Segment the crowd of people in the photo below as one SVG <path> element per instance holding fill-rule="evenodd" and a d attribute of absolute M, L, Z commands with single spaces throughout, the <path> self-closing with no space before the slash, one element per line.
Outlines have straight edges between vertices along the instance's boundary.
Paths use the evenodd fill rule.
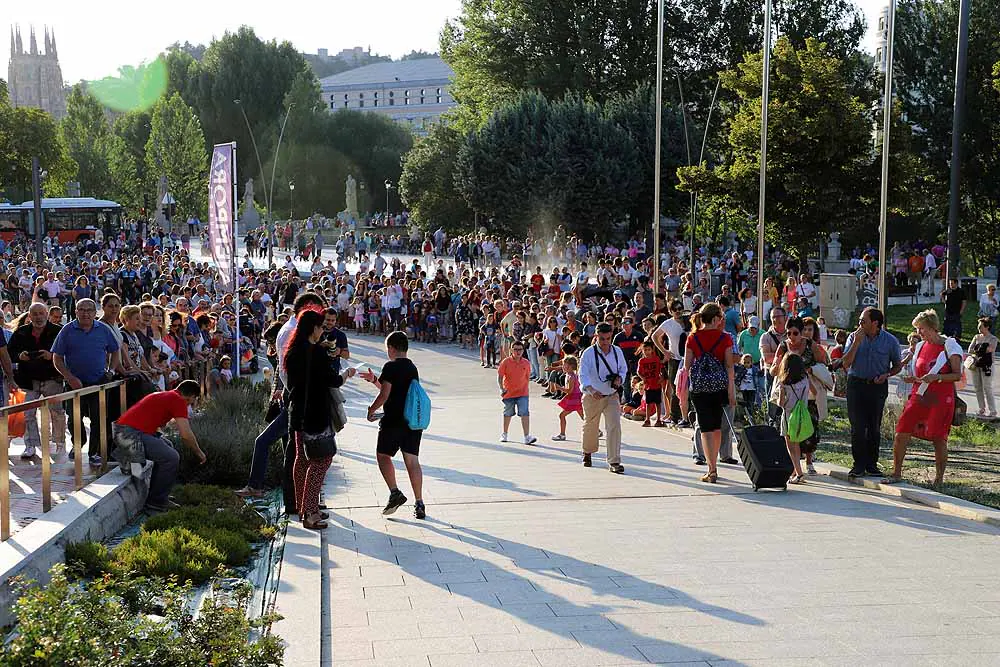
<path fill-rule="evenodd" d="M 791 483 L 801 483 L 816 472 L 813 463 L 830 397 L 841 394 L 848 402 L 855 475 L 898 477 L 898 466 L 887 476 L 878 465 L 880 430 L 889 377 L 902 372 L 911 389 L 895 443 L 899 465 L 911 435 L 946 443 L 943 421 L 932 429 L 919 409 L 946 411 L 955 407 L 933 383 L 953 385 L 955 375 L 971 374 L 984 414 L 995 415 L 991 381 L 996 306 L 995 287 L 981 298 L 979 328 L 966 353 L 958 344 L 966 297 L 952 284 L 943 290 L 944 321 L 923 314 L 914 324 L 918 337 L 907 360 L 878 309 L 864 309 L 855 332 L 829 330 L 818 312 L 818 295 L 812 268 L 777 250 L 766 255 L 764 291 L 758 295 L 754 250 L 720 246 L 691 248 L 681 241 L 666 240 L 658 268 L 644 239 L 636 235 L 618 244 L 581 239 L 558 228 L 549 236 L 517 239 L 482 233 L 450 238 L 442 231 L 408 237 L 315 229 L 280 229 L 275 250 L 304 244 L 267 269 L 256 268 L 253 257 L 267 254 L 267 234 L 250 233 L 235 291 L 225 290 L 215 267 L 191 259 L 189 234 L 168 233 L 151 225 L 129 225 L 114 237 L 61 244 L 51 236 L 40 259 L 25 237 L 4 245 L 3 311 L 9 327 L 0 348 L 0 363 L 9 388 L 24 386 L 28 399 L 99 384 L 111 377 L 127 378 L 129 411 L 120 416 L 110 400 L 106 423 L 99 420 L 96 393 L 84 398 L 82 413 L 90 420 L 89 461 L 101 463 L 95 444 L 110 427 L 123 469 L 143 443 L 159 474 L 150 506 L 164 507 L 176 469 L 175 450 L 150 439 L 171 418 L 193 452 L 201 453 L 180 406 L 194 402 L 192 385 L 213 391 L 241 373 L 257 373 L 261 351 L 274 369 L 270 423 L 257 439 L 245 496 L 261 495 L 271 445 L 284 439 L 284 506 L 310 528 L 325 527 L 318 494 L 345 421 L 341 389 L 357 372 L 343 362 L 350 358 L 348 335 L 384 335 L 388 360 L 380 374 L 363 375 L 378 391 L 368 418 L 380 421 L 377 462 L 389 491 L 386 514 L 407 502 L 397 485 L 391 458 L 401 451 L 415 497 L 415 515 L 424 517 L 419 460 L 420 431 L 409 427 L 403 413 L 408 390 L 419 374 L 407 355 L 410 341 L 455 345 L 478 351 L 481 368 L 495 369 L 503 406 L 500 441 L 509 442 L 511 421 L 518 416 L 525 446 L 538 442 L 530 429 L 530 382 L 541 384 L 561 423 L 554 441 L 566 441 L 570 422 L 580 425 L 581 463 L 589 468 L 603 438 L 610 472 L 622 475 L 621 420 L 634 418 L 644 426 L 690 429 L 694 464 L 706 466 L 702 481 L 716 483 L 720 464 L 737 464 L 732 447 L 739 418 L 771 423 L 782 430 L 795 470 Z M 65 414 L 54 409 L 51 438 L 58 457 L 65 441 Z M 39 440 L 36 418 L 29 414 L 24 457 L 35 457 Z M 909 269 L 917 251 L 905 250 L 907 282 L 938 260 L 931 246 L 918 273 Z M 859 248 L 857 271 L 877 274 L 878 268 Z M 137 408 L 156 417 L 137 421 Z M 311 263 L 300 272 L 296 259 Z M 174 392 L 169 400 L 149 397 Z"/>

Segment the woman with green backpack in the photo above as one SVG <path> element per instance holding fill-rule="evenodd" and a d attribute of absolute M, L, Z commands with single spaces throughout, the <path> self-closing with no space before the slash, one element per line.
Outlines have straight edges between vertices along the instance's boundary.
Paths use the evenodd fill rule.
<path fill-rule="evenodd" d="M 812 435 L 814 430 L 811 416 L 808 409 L 809 380 L 803 358 L 796 354 L 785 354 L 781 361 L 777 377 L 779 383 L 779 404 L 782 409 L 781 433 L 785 438 L 788 451 L 793 465 L 794 473 L 789 480 L 789 484 L 800 484 L 805 482 L 800 460 L 801 452 L 800 445 Z"/>

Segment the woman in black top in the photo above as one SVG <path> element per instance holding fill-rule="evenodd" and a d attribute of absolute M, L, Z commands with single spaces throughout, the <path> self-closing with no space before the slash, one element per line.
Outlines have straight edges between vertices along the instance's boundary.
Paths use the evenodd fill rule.
<path fill-rule="evenodd" d="M 297 509 L 304 527 L 312 529 L 324 529 L 326 515 L 319 512 L 319 493 L 326 473 L 332 462 L 332 456 L 308 459 L 304 447 L 304 435 L 328 434 L 332 438 L 329 389 L 339 387 L 357 372 L 354 368 L 348 368 L 340 376 L 334 372 L 330 364 L 316 362 L 326 357 L 325 349 L 317 346 L 323 335 L 324 313 L 318 310 L 307 310 L 299 315 L 295 330 L 285 352 L 284 365 L 288 378 L 289 404 L 289 426 L 295 437 L 296 454 L 293 469 L 293 479 Z"/>

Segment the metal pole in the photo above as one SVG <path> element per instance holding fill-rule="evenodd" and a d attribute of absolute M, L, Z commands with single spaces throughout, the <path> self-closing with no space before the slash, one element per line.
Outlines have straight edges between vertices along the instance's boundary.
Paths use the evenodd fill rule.
<path fill-rule="evenodd" d="M 721 83 L 721 76 L 717 81 L 706 122 L 701 149 L 699 156 L 699 166 L 703 165 L 711 120 Z M 697 190 L 694 194 L 694 205 L 693 220 L 697 220 L 698 198 Z M 693 253 L 694 237 L 694 224 L 691 225 L 691 245 Z M 690 266 L 693 272 L 693 259 Z"/>
<path fill-rule="evenodd" d="M 44 231 L 41 208 L 41 189 L 40 166 L 39 158 L 33 156 L 32 162 L 33 213 L 35 220 L 36 248 L 36 257 L 39 264 L 43 263 L 44 259 L 44 249 L 43 245 Z"/>
<path fill-rule="evenodd" d="M 887 209 L 888 199 L 890 135 L 892 112 L 893 61 L 894 27 L 896 4 L 896 0 L 890 0 L 888 19 L 888 44 L 885 59 L 886 68 L 884 85 L 883 110 L 882 170 L 881 181 L 880 232 L 878 257 L 880 277 L 878 285 L 878 306 L 882 313 L 886 312 L 888 292 L 887 278 L 890 267 L 887 257 Z"/>
<path fill-rule="evenodd" d="M 272 173 L 267 204 L 268 209 L 267 213 L 268 217 L 267 231 L 268 235 L 268 268 L 272 264 L 273 256 L 273 219 L 271 207 L 273 200 L 273 190 L 275 178 L 277 161 L 286 125 L 292 108 L 294 104 L 290 103 L 281 127 L 275 153 L 274 160 L 272 167 Z"/>
<path fill-rule="evenodd" d="M 765 239 L 766 168 L 769 88 L 770 51 L 772 20 L 772 0 L 766 0 L 765 5 L 764 39 L 762 83 L 761 124 L 761 145 L 759 199 L 758 224 L 758 243 L 757 260 L 758 264 L 757 287 L 757 315 L 763 320 L 763 294 L 765 259 L 764 255 Z"/>
<path fill-rule="evenodd" d="M 261 181 L 261 186 L 262 190 L 266 187 L 267 183 L 256 141 L 245 110 L 242 105 L 241 100 L 237 99 L 233 101 L 240 109 L 245 121 L 252 142 L 259 168 Z M 265 203 L 268 218 L 270 219 L 271 206 L 270 204 L 269 195 L 265 194 Z M 234 198 L 233 207 L 234 213 L 238 207 L 236 203 L 238 199 Z M 235 167 L 234 170 L 234 193 L 237 186 L 235 176 Z M 270 250 L 271 243 L 268 245 Z"/>
<path fill-rule="evenodd" d="M 685 141 L 687 156 L 687 163 L 689 167 L 692 166 L 692 158 L 690 142 L 690 136 L 687 119 L 686 106 L 684 97 L 682 81 L 678 73 L 677 79 L 680 103 L 682 114 L 682 120 L 685 137 Z M 695 222 L 695 194 L 691 193 L 689 197 L 689 226 L 691 230 L 692 246 L 692 263 L 693 261 L 693 245 Z"/>
<path fill-rule="evenodd" d="M 966 87 L 968 39 L 970 15 L 970 0 L 960 0 L 958 39 L 956 64 L 952 146 L 948 232 L 947 279 L 958 279 L 958 269 L 960 258 L 958 239 L 958 220 L 960 212 L 961 156 Z"/>
<path fill-rule="evenodd" d="M 658 0 L 656 72 L 655 130 L 654 165 L 653 238 L 653 294 L 658 294 L 660 283 L 660 226 L 661 175 L 662 97 L 663 64 L 664 48 L 664 0 Z"/>

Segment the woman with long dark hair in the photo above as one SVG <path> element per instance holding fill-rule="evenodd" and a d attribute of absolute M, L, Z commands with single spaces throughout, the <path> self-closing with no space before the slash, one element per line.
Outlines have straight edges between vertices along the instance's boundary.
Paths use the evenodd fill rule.
<path fill-rule="evenodd" d="M 348 368 L 338 375 L 333 370 L 330 363 L 316 363 L 326 357 L 325 350 L 318 345 L 324 333 L 324 313 L 318 308 L 306 310 L 299 315 L 294 332 L 284 353 L 283 368 L 287 371 L 289 398 L 289 426 L 294 435 L 296 452 L 293 470 L 293 480 L 297 510 L 304 527 L 311 529 L 324 529 L 326 515 L 319 512 L 319 493 L 326 473 L 332 462 L 332 455 L 308 458 L 305 446 L 305 437 L 323 435 L 333 438 L 329 388 L 339 387 L 357 372 L 355 368 Z"/>

